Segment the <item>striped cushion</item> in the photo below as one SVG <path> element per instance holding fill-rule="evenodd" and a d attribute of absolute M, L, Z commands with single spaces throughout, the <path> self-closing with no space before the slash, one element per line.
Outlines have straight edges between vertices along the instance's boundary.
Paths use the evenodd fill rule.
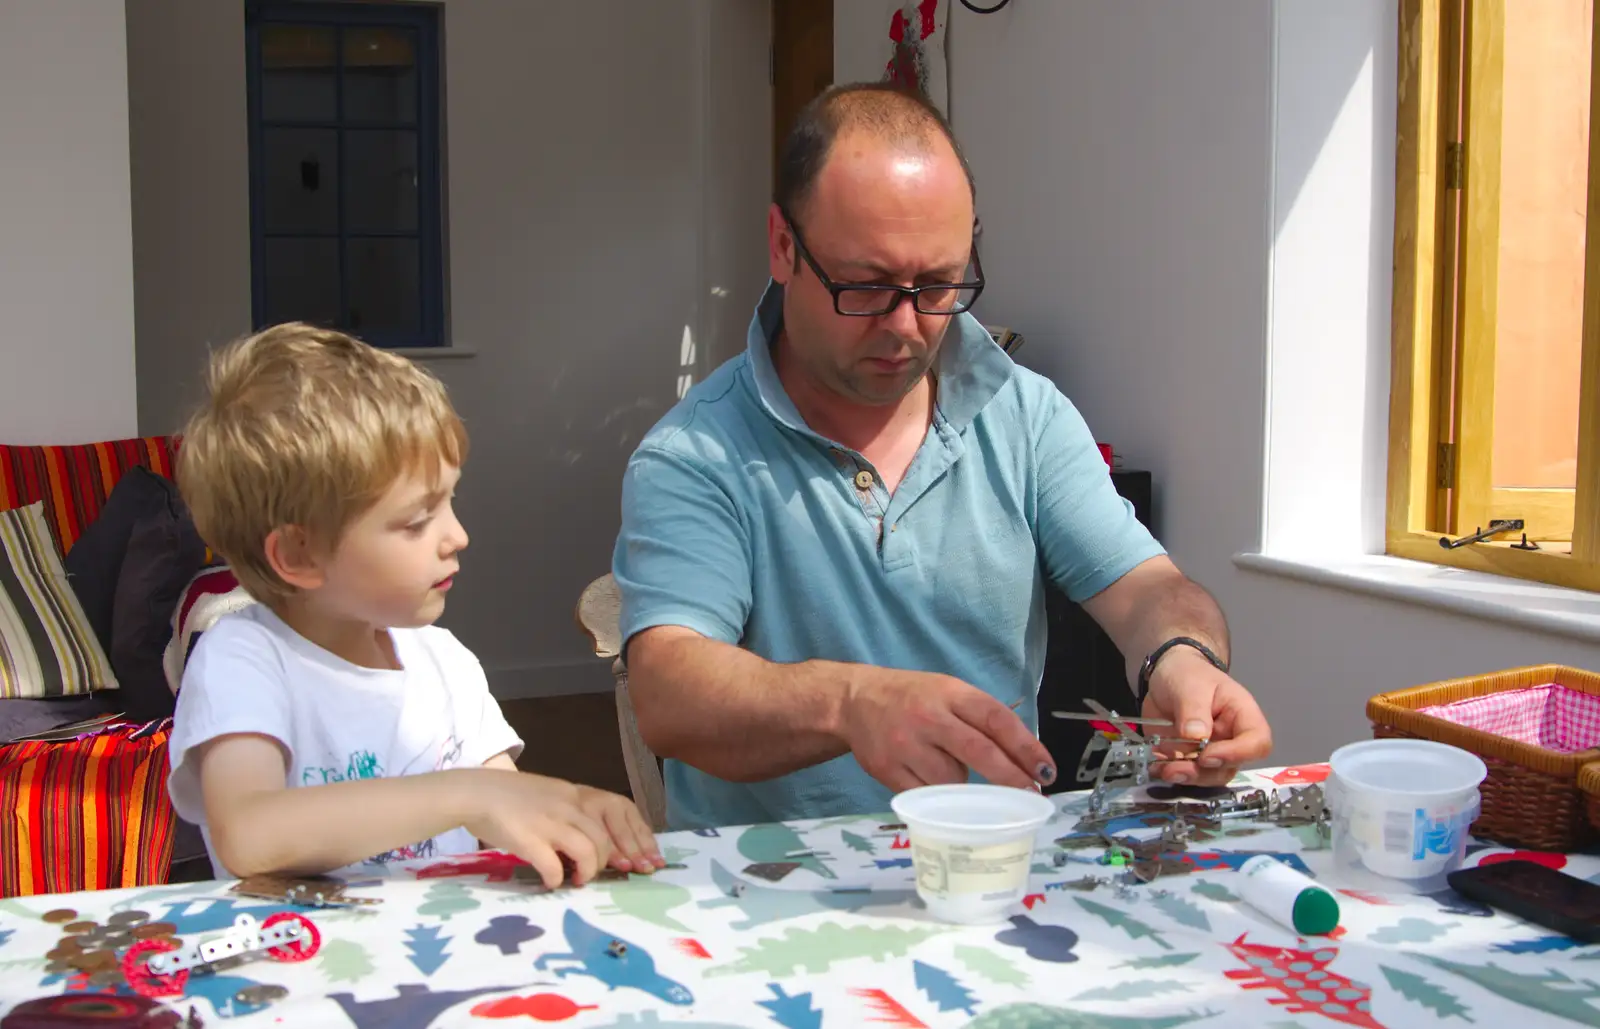
<path fill-rule="evenodd" d="M 178 444 L 175 437 L 158 436 L 69 446 L 24 446 L 0 445 L 0 510 L 44 502 L 46 519 L 59 551 L 64 556 L 99 512 L 122 474 L 137 464 L 169 479 L 173 478 L 173 464 Z"/>
<path fill-rule="evenodd" d="M 0 748 L 0 810 L 8 813 L 0 819 L 0 897 L 149 885 L 167 880 L 176 819 L 166 795 L 168 720 L 145 735 L 134 738 L 142 729 L 126 723 L 86 738 L 65 742 L 27 742 Z"/>
<path fill-rule="evenodd" d="M 0 513 L 0 698 L 42 698 L 84 694 L 118 686 L 107 657 L 71 587 L 45 521 L 42 501 Z"/>

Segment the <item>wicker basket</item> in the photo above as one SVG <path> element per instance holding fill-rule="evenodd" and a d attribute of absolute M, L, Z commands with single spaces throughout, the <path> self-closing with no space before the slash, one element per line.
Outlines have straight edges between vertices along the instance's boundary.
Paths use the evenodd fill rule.
<path fill-rule="evenodd" d="M 1489 771 L 1481 790 L 1482 811 L 1472 828 L 1473 834 L 1511 846 L 1562 852 L 1579 850 L 1600 837 L 1600 818 L 1591 817 L 1589 806 L 1596 803 L 1578 787 L 1579 771 L 1587 764 L 1600 761 L 1600 749 L 1563 753 L 1421 713 L 1419 709 L 1487 695 L 1553 683 L 1590 695 L 1600 696 L 1600 674 L 1558 665 L 1542 665 L 1517 668 L 1394 691 L 1371 697 L 1365 709 L 1376 736 L 1425 739 L 1460 747 L 1481 757 Z M 1600 769 L 1596 769 L 1595 788 L 1600 791 Z"/>
<path fill-rule="evenodd" d="M 1580 791 L 1584 796 L 1589 824 L 1592 829 L 1600 834 L 1600 761 L 1594 761 L 1582 766 L 1577 777 L 1577 784 Z"/>

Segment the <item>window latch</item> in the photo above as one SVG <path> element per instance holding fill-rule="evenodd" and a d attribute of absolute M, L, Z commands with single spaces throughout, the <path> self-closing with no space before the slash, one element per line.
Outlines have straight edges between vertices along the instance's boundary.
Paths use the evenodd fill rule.
<path fill-rule="evenodd" d="M 1447 549 L 1455 549 L 1474 543 L 1486 541 L 1491 537 L 1508 532 L 1524 530 L 1525 524 L 1523 518 L 1491 520 L 1487 528 L 1479 527 L 1473 534 L 1461 537 L 1453 541 L 1442 536 L 1439 540 L 1441 547 Z M 1521 542 L 1511 544 L 1512 549 L 1531 550 L 1540 549 L 1536 543 L 1531 542 L 1527 539 L 1526 532 L 1522 532 Z"/>

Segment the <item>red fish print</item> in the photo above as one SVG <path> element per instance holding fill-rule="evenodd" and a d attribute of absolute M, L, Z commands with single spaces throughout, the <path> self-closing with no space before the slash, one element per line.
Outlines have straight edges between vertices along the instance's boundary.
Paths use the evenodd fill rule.
<path fill-rule="evenodd" d="M 483 876 L 490 882 L 509 882 L 516 874 L 516 869 L 529 864 L 514 855 L 498 851 L 483 851 L 473 854 L 433 863 L 416 870 L 414 874 L 419 879 Z"/>
<path fill-rule="evenodd" d="M 698 940 L 691 938 L 680 938 L 673 941 L 679 951 L 687 956 L 708 961 L 712 956 Z"/>
<path fill-rule="evenodd" d="M 537 1021 L 550 1022 L 567 1020 L 586 1010 L 598 1010 L 596 1005 L 580 1005 L 563 996 L 549 993 L 543 993 L 526 996 L 505 997 L 477 1004 L 470 1010 L 473 1015 L 481 1018 L 500 1019 L 514 1018 L 526 1016 Z"/>
<path fill-rule="evenodd" d="M 1322 763 L 1284 768 L 1272 777 L 1272 781 L 1278 785 L 1300 785 L 1325 782 L 1331 770 L 1327 763 Z"/>

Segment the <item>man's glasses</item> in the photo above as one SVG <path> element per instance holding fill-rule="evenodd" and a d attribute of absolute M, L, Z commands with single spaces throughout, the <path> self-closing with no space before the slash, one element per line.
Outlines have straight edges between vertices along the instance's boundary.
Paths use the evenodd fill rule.
<path fill-rule="evenodd" d="M 839 284 L 830 279 L 818 264 L 805 245 L 793 218 L 783 211 L 798 253 L 832 297 L 836 312 L 842 315 L 861 317 L 881 317 L 894 311 L 901 301 L 909 297 L 918 314 L 950 316 L 967 311 L 983 291 L 985 283 L 975 241 L 971 253 L 974 282 L 938 283 L 913 287 L 885 284 Z"/>

